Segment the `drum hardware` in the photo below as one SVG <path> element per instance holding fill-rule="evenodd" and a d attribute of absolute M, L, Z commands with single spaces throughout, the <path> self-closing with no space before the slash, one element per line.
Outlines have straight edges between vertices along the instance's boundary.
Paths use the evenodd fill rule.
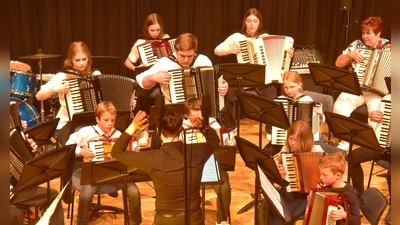
<path fill-rule="evenodd" d="M 34 55 L 30 55 L 18 57 L 21 59 L 39 59 L 39 66 L 40 75 L 39 77 L 40 81 L 40 85 L 41 87 L 43 83 L 42 80 L 42 59 L 53 58 L 59 57 L 62 55 L 56 54 L 46 54 L 42 53 L 42 49 L 38 49 L 38 53 Z M 42 99 L 41 104 L 41 117 L 44 122 L 45 119 L 44 102 Z"/>

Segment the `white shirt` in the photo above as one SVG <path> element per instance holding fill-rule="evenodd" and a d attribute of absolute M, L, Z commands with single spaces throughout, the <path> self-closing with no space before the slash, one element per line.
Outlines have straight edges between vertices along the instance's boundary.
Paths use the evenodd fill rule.
<path fill-rule="evenodd" d="M 60 118 L 59 122 L 57 126 L 57 130 L 61 129 L 62 127 L 70 121 L 69 118 L 65 100 L 64 95 L 63 93 L 57 93 L 59 98 L 60 108 L 56 116 L 56 118 Z M 63 72 L 59 72 L 51 78 L 47 83 L 41 86 L 41 90 L 47 90 L 52 88 L 59 84 L 62 84 L 63 80 L 67 78 L 67 74 Z M 96 70 L 91 74 L 95 76 L 100 75 L 101 75 L 100 71 Z"/>
<path fill-rule="evenodd" d="M 88 142 L 91 141 L 96 140 L 100 140 L 104 136 L 102 135 L 106 133 L 97 125 L 93 125 L 95 126 L 86 126 L 82 128 L 76 132 L 72 133 L 66 143 L 66 145 L 75 144 L 77 144 L 75 151 L 75 154 L 79 156 L 80 152 L 81 151 L 83 146 L 88 146 Z M 108 133 L 111 139 L 118 139 L 121 135 L 122 133 L 114 128 L 113 128 L 110 133 Z"/>
<path fill-rule="evenodd" d="M 154 65 L 147 70 L 143 72 L 136 76 L 136 79 L 139 85 L 143 88 L 143 81 L 144 77 L 152 75 L 157 73 L 158 72 L 163 70 L 166 71 L 177 69 L 184 69 L 178 63 L 173 61 L 167 57 L 163 57 L 159 59 L 158 59 Z M 199 54 L 195 60 L 192 67 L 207 66 L 212 66 L 212 63 L 208 57 L 204 55 L 200 54 Z M 169 95 L 170 97 L 169 85 L 165 84 L 160 84 L 161 90 L 165 97 L 165 104 L 170 104 L 171 100 L 170 102 Z M 173 54 L 176 58 L 176 54 L 175 52 Z"/>

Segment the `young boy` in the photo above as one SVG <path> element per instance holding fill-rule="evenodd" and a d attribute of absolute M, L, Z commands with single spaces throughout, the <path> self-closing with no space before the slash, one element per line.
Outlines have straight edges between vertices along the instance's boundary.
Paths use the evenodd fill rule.
<path fill-rule="evenodd" d="M 343 207 L 339 205 L 337 210 L 331 211 L 331 215 L 336 221 L 348 218 L 350 225 L 361 225 L 359 203 L 358 194 L 357 190 L 347 183 L 343 181 L 342 177 L 345 171 L 346 165 L 346 161 L 342 152 L 339 150 L 327 154 L 320 159 L 319 163 L 320 180 L 321 178 L 322 183 L 331 188 L 340 189 L 339 191 L 335 190 L 336 193 L 337 191 L 340 195 L 348 197 L 351 199 L 350 206 L 350 212 L 346 212 Z"/>
<path fill-rule="evenodd" d="M 113 139 L 116 140 L 123 134 L 114 127 L 117 114 L 117 111 L 114 105 L 108 101 L 103 101 L 98 104 L 95 110 L 95 113 L 97 125 L 93 126 L 87 126 L 82 128 L 78 131 L 70 135 L 67 145 L 72 144 L 77 144 L 75 151 L 76 156 L 82 156 L 84 162 L 90 162 L 95 158 L 94 150 L 89 148 L 88 143 L 92 141 L 109 141 Z M 78 216 L 77 225 L 85 225 L 89 224 L 89 219 L 91 202 L 96 192 L 101 186 L 81 185 L 80 198 L 78 208 Z M 128 188 L 127 192 L 130 218 L 130 224 L 138 224 L 142 223 L 141 212 L 140 193 L 135 183 L 128 183 Z M 79 169 L 74 172 L 73 177 L 77 177 L 80 181 L 81 169 Z M 117 190 L 123 188 L 123 184 L 118 185 L 106 185 Z M 76 182 L 78 183 L 73 185 L 79 185 L 81 182 Z"/>

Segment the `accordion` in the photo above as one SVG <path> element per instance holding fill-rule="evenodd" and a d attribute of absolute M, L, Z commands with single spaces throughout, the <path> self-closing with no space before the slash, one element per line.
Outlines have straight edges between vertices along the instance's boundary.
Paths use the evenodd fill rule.
<path fill-rule="evenodd" d="M 382 49 L 375 49 L 371 54 L 369 58 L 367 66 L 366 66 L 364 74 L 362 78 L 361 86 L 363 90 L 374 92 L 383 96 L 389 94 L 389 90 L 388 89 L 385 81 L 385 77 L 391 77 L 391 54 L 390 50 Z"/>
<path fill-rule="evenodd" d="M 375 133 L 377 137 L 379 143 L 381 147 L 386 149 L 390 147 L 391 147 L 391 101 L 387 100 L 381 100 L 379 111 L 383 112 L 383 117 L 382 122 L 376 124 Z"/>
<path fill-rule="evenodd" d="M 167 57 L 173 54 L 174 50 L 175 39 L 162 39 L 164 40 L 159 40 L 148 42 L 146 42 L 142 44 L 137 46 L 141 59 L 143 64 L 147 66 L 153 65 L 156 61 L 156 59 L 163 57 Z"/>
<path fill-rule="evenodd" d="M 314 102 L 302 101 L 298 101 L 288 98 L 276 98 L 273 100 L 282 104 L 284 108 L 290 124 L 297 120 L 303 120 L 309 122 L 314 136 L 314 140 L 318 142 L 320 135 L 320 116 L 313 111 L 313 107 L 320 103 Z M 287 130 L 273 126 L 271 136 L 271 144 L 278 145 L 284 145 L 286 141 Z"/>
<path fill-rule="evenodd" d="M 344 223 L 343 221 L 336 221 L 330 216 L 331 210 L 337 210 L 339 205 L 343 206 L 345 211 L 349 213 L 349 204 L 350 198 L 344 196 L 340 196 L 338 193 L 329 191 L 324 188 L 319 189 L 311 189 L 309 196 L 309 201 L 306 208 L 304 219 L 304 225 L 312 225 L 316 224 L 331 225 L 335 225 L 339 222 L 339 224 L 347 225 L 349 220 L 347 218 Z"/>
<path fill-rule="evenodd" d="M 65 79 L 65 81 L 69 83 L 70 91 L 64 95 L 64 97 L 66 104 L 70 121 L 72 121 L 72 118 L 75 113 L 86 111 L 95 111 L 96 105 L 103 100 L 99 78 L 95 76 L 84 78 L 77 78 Z"/>
<path fill-rule="evenodd" d="M 293 38 L 288 36 L 272 35 L 266 36 L 251 40 L 244 40 L 239 42 L 241 49 L 241 53 L 237 54 L 237 62 L 242 63 L 259 64 L 266 65 L 265 84 L 276 82 L 282 83 L 282 76 L 285 72 L 289 71 L 291 63 L 291 59 L 287 52 L 290 47 L 293 47 L 294 42 Z"/>
<path fill-rule="evenodd" d="M 12 129 L 10 133 L 10 184 L 15 187 L 17 184 L 19 180 L 22 173 L 22 171 L 26 162 L 33 158 L 35 156 L 31 148 L 24 138 L 22 133 L 19 127 Z"/>
<path fill-rule="evenodd" d="M 290 183 L 286 188 L 287 192 L 293 192 L 308 193 L 312 188 L 316 188 L 320 182 L 320 178 L 318 166 L 318 162 L 321 157 L 326 153 L 322 152 L 307 152 L 303 153 L 281 153 L 282 163 L 286 171 L 284 179 Z"/>
<path fill-rule="evenodd" d="M 169 71 L 172 75 L 169 85 L 169 96 L 166 97 L 170 99 L 171 104 L 184 103 L 188 99 L 194 97 L 200 98 L 202 94 L 209 93 L 211 97 L 211 108 L 212 106 L 210 117 L 218 117 L 220 112 L 224 106 L 224 97 L 219 95 L 218 90 L 218 86 L 222 84 L 223 76 L 219 76 L 220 72 L 218 66 L 209 66 L 205 67 L 200 67 L 189 69 L 181 70 L 181 69 Z"/>

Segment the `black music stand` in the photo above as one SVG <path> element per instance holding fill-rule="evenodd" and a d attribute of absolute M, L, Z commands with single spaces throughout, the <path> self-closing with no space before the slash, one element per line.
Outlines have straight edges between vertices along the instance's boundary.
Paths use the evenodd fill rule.
<path fill-rule="evenodd" d="M 29 138 L 32 138 L 36 143 L 38 147 L 40 147 L 48 143 L 51 138 L 54 134 L 56 130 L 58 123 L 60 119 L 58 118 L 54 118 L 38 124 L 26 130 L 24 133 L 29 135 Z"/>
<path fill-rule="evenodd" d="M 76 144 L 73 144 L 50 150 L 30 160 L 25 164 L 21 175 L 18 183 L 15 188 L 15 192 L 22 191 L 26 189 L 43 183 L 47 183 L 47 203 L 46 207 L 50 205 L 50 180 L 60 177 L 66 173 L 71 166 L 73 166 L 75 155 L 75 150 Z"/>
<path fill-rule="evenodd" d="M 220 71 L 223 75 L 224 80 L 228 82 L 229 86 L 232 87 L 236 86 L 239 92 L 241 91 L 241 87 L 249 87 L 260 88 L 265 86 L 265 65 L 251 64 L 230 63 L 226 64 L 221 64 L 217 65 Z M 236 107 L 237 111 L 237 135 L 240 136 L 240 112 L 239 107 Z"/>
<path fill-rule="evenodd" d="M 351 71 L 334 66 L 326 64 L 314 63 L 309 63 L 310 73 L 315 85 L 327 88 L 329 88 L 331 96 L 333 97 L 334 91 L 338 91 L 345 92 L 351 94 L 358 95 L 362 95 L 362 91 L 356 73 Z"/>
<path fill-rule="evenodd" d="M 367 124 L 351 118 L 345 116 L 330 112 L 325 112 L 326 121 L 330 129 L 335 136 L 336 137 L 344 140 L 350 142 L 349 149 L 347 158 L 348 164 L 348 173 L 347 182 L 350 182 L 351 168 L 350 164 L 352 159 L 352 147 L 353 143 L 363 147 L 365 147 L 382 153 L 386 150 L 380 146 L 373 128 Z"/>
<path fill-rule="evenodd" d="M 237 94 L 239 104 L 246 117 L 254 120 L 259 121 L 259 148 L 262 149 L 262 123 L 270 124 L 273 126 L 279 127 L 286 130 L 289 128 L 290 124 L 285 111 L 282 104 L 266 98 L 264 97 L 238 91 Z"/>
<path fill-rule="evenodd" d="M 237 147 L 240 154 L 247 167 L 255 171 L 257 170 L 257 166 L 256 162 L 261 165 L 264 173 L 268 178 L 271 182 L 276 183 L 285 188 L 289 183 L 281 177 L 275 163 L 273 158 L 269 156 L 265 153 L 258 147 L 252 143 L 240 137 L 236 136 L 235 138 Z M 260 177 L 256 175 L 255 180 L 255 196 L 254 200 L 249 203 L 240 210 L 238 214 L 248 211 L 251 207 L 255 206 L 255 224 L 259 223 L 258 222 L 258 212 L 257 208 L 259 199 L 258 199 L 260 187 Z"/>
<path fill-rule="evenodd" d="M 92 56 L 91 58 L 93 63 L 92 68 L 98 69 L 101 73 L 106 74 L 120 74 L 120 57 L 116 56 Z"/>
<path fill-rule="evenodd" d="M 129 225 L 129 219 L 127 199 L 127 182 L 132 182 L 149 181 L 149 174 L 143 171 L 126 165 L 118 161 L 114 160 L 108 160 L 110 161 L 92 162 L 86 162 L 82 164 L 81 185 L 90 185 L 95 186 L 108 184 L 113 185 L 122 183 L 124 186 L 123 190 L 124 218 L 124 224 Z"/>

